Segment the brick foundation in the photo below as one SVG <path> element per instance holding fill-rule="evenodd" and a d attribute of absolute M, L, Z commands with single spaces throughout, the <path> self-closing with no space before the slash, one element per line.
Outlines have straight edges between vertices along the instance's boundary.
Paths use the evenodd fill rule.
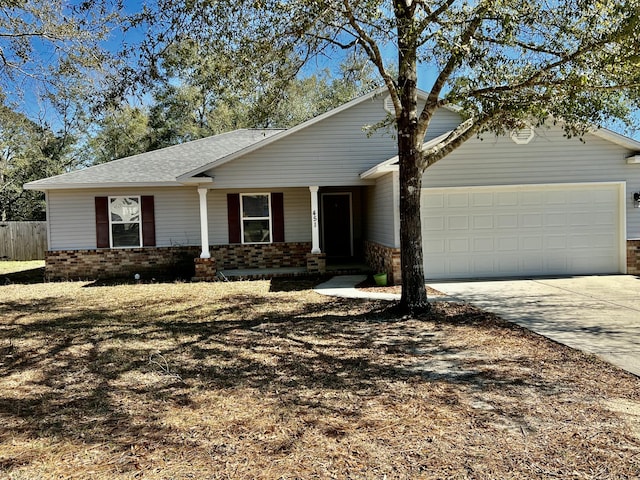
<path fill-rule="evenodd" d="M 50 280 L 67 280 L 124 277 L 132 276 L 137 273 L 144 277 L 159 275 L 183 276 L 189 279 L 193 274 L 193 258 L 200 255 L 200 247 L 161 247 L 155 248 L 80 250 L 74 250 L 52 251 L 46 252 L 45 277 Z"/>
<path fill-rule="evenodd" d="M 640 240 L 627 240 L 627 273 L 634 275 L 640 275 Z"/>
<path fill-rule="evenodd" d="M 46 260 L 45 275 L 48 280 L 65 280 L 107 278 L 132 276 L 138 273 L 144 277 L 164 275 L 178 276 L 189 279 L 200 276 L 209 277 L 213 268 L 228 269 L 303 267 L 307 266 L 307 255 L 311 249 L 310 242 L 280 243 L 258 245 L 218 245 L 210 247 L 212 258 L 210 262 L 203 262 L 198 266 L 204 275 L 196 274 L 195 269 L 201 250 L 198 246 L 183 247 L 152 247 L 128 249 L 65 250 L 46 252 Z"/>
<path fill-rule="evenodd" d="M 306 257 L 306 265 L 308 273 L 318 274 L 319 273 L 326 273 L 326 254 L 323 253 L 317 254 L 308 253 Z"/>
<path fill-rule="evenodd" d="M 375 242 L 364 241 L 365 256 L 365 260 L 369 267 L 373 269 L 375 273 L 387 273 L 388 285 L 400 285 L 402 280 L 401 276 L 400 249 L 385 246 Z"/>
<path fill-rule="evenodd" d="M 215 258 L 194 258 L 195 268 L 195 274 L 191 281 L 213 281 L 217 279 L 216 272 L 217 274 L 217 263 Z"/>
<path fill-rule="evenodd" d="M 311 242 L 296 242 L 294 243 L 283 243 L 261 244 L 245 245 L 239 244 L 210 246 L 210 250 L 211 256 L 216 259 L 218 265 L 221 270 L 230 269 L 300 267 L 306 267 L 306 256 L 311 250 Z"/>

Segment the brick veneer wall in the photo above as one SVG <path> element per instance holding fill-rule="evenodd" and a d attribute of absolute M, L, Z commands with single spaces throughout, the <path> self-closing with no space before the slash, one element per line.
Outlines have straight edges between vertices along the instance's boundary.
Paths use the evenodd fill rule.
<path fill-rule="evenodd" d="M 640 275 L 640 240 L 627 240 L 627 274 Z"/>
<path fill-rule="evenodd" d="M 375 273 L 387 273 L 387 277 L 389 285 L 401 285 L 401 279 L 400 249 L 385 246 L 375 242 L 369 241 L 365 241 L 365 260 L 369 267 L 373 269 Z"/>
<path fill-rule="evenodd" d="M 295 242 L 293 243 L 282 243 L 262 244 L 244 245 L 240 244 L 222 245 L 211 246 L 210 249 L 212 257 L 216 258 L 218 266 L 221 270 L 228 269 L 263 268 L 302 267 L 306 267 L 306 256 L 311 250 L 311 242 Z"/>
<path fill-rule="evenodd" d="M 190 246 L 188 247 L 154 247 L 123 249 L 73 250 L 46 251 L 45 276 L 51 280 L 86 279 L 124 277 L 136 274 L 147 275 L 176 274 L 190 279 L 195 273 L 194 259 L 200 256 L 200 247 Z M 311 251 L 311 245 L 308 241 L 296 243 L 279 243 L 259 245 L 218 245 L 210 247 L 212 257 L 216 260 L 219 269 L 267 268 L 292 267 L 306 267 L 307 261 L 306 255 Z"/>
<path fill-rule="evenodd" d="M 200 255 L 200 247 L 148 247 L 147 248 L 49 251 L 45 253 L 45 275 L 49 280 L 88 279 L 122 277 L 133 275 L 137 273 L 144 275 L 175 274 L 184 269 L 185 276 L 191 276 L 189 271 L 193 268 L 193 258 Z"/>

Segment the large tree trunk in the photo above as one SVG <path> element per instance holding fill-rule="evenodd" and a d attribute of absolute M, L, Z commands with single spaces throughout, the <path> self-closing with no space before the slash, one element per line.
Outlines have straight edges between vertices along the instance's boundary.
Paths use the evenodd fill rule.
<path fill-rule="evenodd" d="M 427 297 L 424 278 L 420 211 L 420 201 L 423 169 L 422 146 L 424 139 L 419 137 L 417 95 L 416 40 L 413 34 L 414 20 L 414 4 L 407 5 L 402 2 L 396 2 L 396 14 L 398 21 L 399 59 L 398 92 L 402 109 L 397 117 L 399 166 L 400 174 L 400 237 L 402 280 L 402 292 L 400 307 L 403 311 L 416 314 L 428 311 L 430 306 Z"/>
<path fill-rule="evenodd" d="M 425 286 L 423 260 L 421 223 L 420 204 L 422 181 L 422 172 L 419 166 L 421 161 L 421 151 L 415 147 L 415 131 L 414 135 L 408 134 L 398 136 L 400 168 L 400 235 L 402 282 L 402 293 L 400 305 L 401 309 L 409 313 L 420 313 L 428 311 L 430 306 L 427 297 Z"/>

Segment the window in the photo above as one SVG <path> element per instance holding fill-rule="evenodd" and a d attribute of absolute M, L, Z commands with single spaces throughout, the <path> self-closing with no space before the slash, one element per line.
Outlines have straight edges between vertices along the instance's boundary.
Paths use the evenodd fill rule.
<path fill-rule="evenodd" d="M 140 247 L 142 243 L 141 206 L 140 197 L 109 197 L 109 210 L 110 242 L 112 248 L 125 247 Z"/>
<path fill-rule="evenodd" d="M 271 203 L 269 194 L 241 194 L 241 215 L 242 243 L 271 243 L 272 239 L 271 226 Z"/>

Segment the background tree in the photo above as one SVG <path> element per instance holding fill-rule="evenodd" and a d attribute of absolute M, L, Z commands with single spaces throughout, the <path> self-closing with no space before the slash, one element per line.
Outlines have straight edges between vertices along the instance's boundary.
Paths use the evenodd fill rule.
<path fill-rule="evenodd" d="M 70 146 L 73 142 L 72 138 L 54 134 L 50 129 L 41 126 L 26 118 L 23 114 L 16 112 L 3 105 L 0 109 L 0 220 L 5 221 L 34 220 L 44 220 L 46 211 L 43 192 L 25 191 L 21 186 L 27 182 L 62 173 L 72 167 L 74 157 L 70 155 Z"/>
<path fill-rule="evenodd" d="M 117 0 L 97 0 L 90 2 L 70 2 L 63 0 L 14 0 L 0 4 L 0 96 L 12 95 L 14 101 L 27 96 L 30 101 L 35 99 L 35 93 L 58 93 L 65 83 L 65 79 L 72 77 L 82 77 L 84 85 L 88 86 L 92 80 L 99 81 L 100 77 L 93 73 L 113 66 L 117 57 L 109 53 L 103 43 L 115 28 L 122 24 L 122 17 Z"/>
<path fill-rule="evenodd" d="M 639 0 L 612 2 L 588 0 L 549 1 L 545 0 L 327 0 L 195 1 L 186 6 L 159 0 L 154 24 L 157 31 L 171 32 L 168 36 L 153 34 L 146 44 L 150 53 L 155 52 L 174 35 L 188 35 L 196 44 L 213 37 L 230 46 L 239 65 L 267 66 L 264 72 L 280 75 L 277 59 L 286 54 L 295 67 L 323 55 L 354 49 L 365 54 L 388 89 L 396 111 L 391 120 L 397 130 L 400 177 L 400 231 L 403 293 L 400 306 L 411 312 L 429 309 L 424 283 L 420 213 L 420 196 L 424 171 L 472 137 L 486 131 L 503 132 L 530 121 L 541 122 L 549 118 L 560 119 L 569 135 L 581 134 L 586 128 L 615 119 L 629 122 L 631 109 L 638 107 L 640 33 L 638 17 L 640 10 Z M 449 104 L 462 106 L 463 123 L 438 144 L 424 151 L 424 139 L 437 109 Z M 417 102 L 418 66 L 428 69 L 431 79 L 425 102 Z M 272 64 L 257 63 L 265 55 Z M 148 65 L 154 66 L 152 54 Z"/>
<path fill-rule="evenodd" d="M 288 128 L 325 112 L 371 90 L 375 85 L 373 73 L 369 65 L 360 58 L 349 57 L 333 72 L 327 69 L 307 76 L 299 75 L 274 91 L 278 91 L 278 102 L 274 101 L 270 85 L 256 85 L 256 79 L 249 78 L 226 56 L 222 45 L 201 48 L 189 40 L 169 46 L 162 56 L 161 67 L 156 70 L 156 78 L 150 86 L 146 98 L 147 105 L 133 107 L 127 101 L 116 107 L 107 107 L 93 127 L 83 155 L 89 163 L 99 163 L 240 128 Z"/>

